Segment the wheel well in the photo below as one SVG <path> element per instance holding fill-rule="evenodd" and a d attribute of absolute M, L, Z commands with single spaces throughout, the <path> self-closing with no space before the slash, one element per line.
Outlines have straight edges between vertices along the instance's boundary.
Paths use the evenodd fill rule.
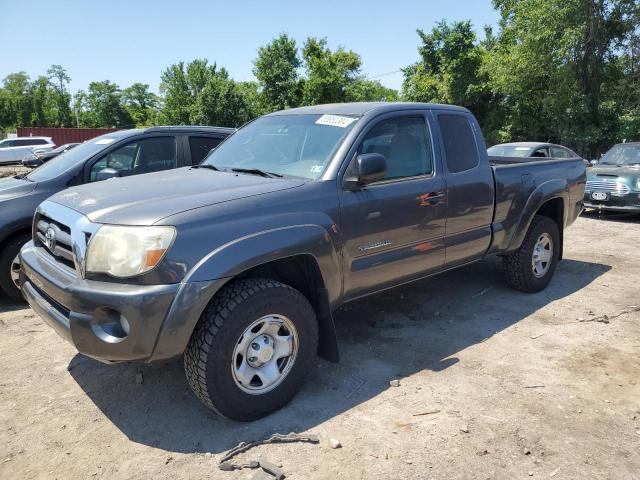
<path fill-rule="evenodd" d="M 277 260 L 251 268 L 238 276 L 238 278 L 268 278 L 282 282 L 300 291 L 309 301 L 318 313 L 318 297 L 316 293 L 318 288 L 324 288 L 324 282 L 317 263 L 313 256 L 309 255 L 298 255 Z"/>
<path fill-rule="evenodd" d="M 313 256 L 308 254 L 303 254 L 276 260 L 254 267 L 240 274 L 235 278 L 268 278 L 282 282 L 300 291 L 308 300 L 316 313 L 319 324 L 320 337 L 319 348 L 319 355 L 331 361 L 338 361 L 338 349 L 336 335 L 327 292 L 321 272 L 317 262 Z"/>
<path fill-rule="evenodd" d="M 555 198 L 546 202 L 540 207 L 536 213 L 536 215 L 546 216 L 556 222 L 561 239 L 560 246 L 559 259 L 562 259 L 563 253 L 563 243 L 564 209 L 564 200 L 561 198 Z"/>
<path fill-rule="evenodd" d="M 31 230 L 30 225 L 26 227 L 22 228 L 15 231 L 3 238 L 0 242 L 0 253 L 5 248 L 7 244 L 8 244 L 15 239 L 26 234 L 29 235 L 31 234 Z"/>

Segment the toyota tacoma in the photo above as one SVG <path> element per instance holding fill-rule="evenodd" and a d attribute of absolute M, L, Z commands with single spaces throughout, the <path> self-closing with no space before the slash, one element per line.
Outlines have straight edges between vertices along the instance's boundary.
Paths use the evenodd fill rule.
<path fill-rule="evenodd" d="M 499 166 L 490 164 L 478 122 L 468 110 L 454 106 L 408 103 L 353 103 L 306 107 L 277 112 L 256 119 L 225 140 L 197 166 L 75 187 L 58 193 L 40 204 L 33 221 L 33 240 L 21 250 L 21 279 L 25 298 L 45 322 L 83 354 L 105 362 L 133 361 L 160 362 L 182 357 L 189 386 L 203 403 L 223 416 L 242 421 L 258 419 L 285 405 L 297 393 L 317 355 L 336 362 L 339 350 L 331 312 L 347 302 L 497 254 L 503 257 L 506 282 L 518 291 L 537 292 L 547 287 L 563 254 L 563 231 L 581 214 L 586 169 L 581 159 L 524 162 L 502 158 Z"/>

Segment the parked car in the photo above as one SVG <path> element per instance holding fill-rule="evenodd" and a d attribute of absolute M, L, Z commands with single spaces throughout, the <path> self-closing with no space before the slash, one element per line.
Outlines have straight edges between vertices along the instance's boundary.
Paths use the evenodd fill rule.
<path fill-rule="evenodd" d="M 36 208 L 43 200 L 55 193 L 74 185 L 91 183 L 90 188 L 96 188 L 94 182 L 114 177 L 121 177 L 198 164 L 208 152 L 234 131 L 234 129 L 210 127 L 154 127 L 150 128 L 118 131 L 94 138 L 58 156 L 27 174 L 22 174 L 9 178 L 0 179 L 0 286 L 11 298 L 18 300 L 22 299 L 18 283 L 19 267 L 18 251 L 31 237 L 32 220 Z"/>
<path fill-rule="evenodd" d="M 581 214 L 586 170 L 580 159 L 551 160 L 491 166 L 478 123 L 467 109 L 451 106 L 408 103 L 348 103 L 291 109 L 264 116 L 248 124 L 209 154 L 200 166 L 71 188 L 42 202 L 34 218 L 34 239 L 21 250 L 23 291 L 31 307 L 57 332 L 83 354 L 106 362 L 129 361 L 159 362 L 183 356 L 188 384 L 203 403 L 228 418 L 245 421 L 259 418 L 285 405 L 301 386 L 317 353 L 331 360 L 338 360 L 338 347 L 331 312 L 346 302 L 494 255 L 503 255 L 507 283 L 519 291 L 538 292 L 547 286 L 563 253 L 563 230 Z"/>
<path fill-rule="evenodd" d="M 513 142 L 502 144 L 494 145 L 487 150 L 489 157 L 504 157 L 539 158 L 550 158 L 563 159 L 570 158 L 574 159 L 578 158 L 582 159 L 586 167 L 590 167 L 590 163 L 568 148 L 561 145 L 548 143 L 532 142 Z"/>
<path fill-rule="evenodd" d="M 37 150 L 33 152 L 28 154 L 22 159 L 22 163 L 24 167 L 34 168 L 39 166 L 57 156 L 68 151 L 78 145 L 80 143 L 67 143 L 53 149 L 49 151 L 45 151 Z"/>
<path fill-rule="evenodd" d="M 588 172 L 584 201 L 585 207 L 592 209 L 640 213 L 640 142 L 618 144 L 612 147 Z"/>
<path fill-rule="evenodd" d="M 25 156 L 37 150 L 43 151 L 43 152 L 52 150 L 56 146 L 51 137 L 19 137 L 0 141 L 0 164 L 11 164 L 20 163 Z"/>

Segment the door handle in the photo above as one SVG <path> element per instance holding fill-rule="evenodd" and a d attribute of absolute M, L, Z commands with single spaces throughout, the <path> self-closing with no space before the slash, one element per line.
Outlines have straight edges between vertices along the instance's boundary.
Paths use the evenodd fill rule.
<path fill-rule="evenodd" d="M 417 198 L 420 202 L 420 206 L 427 206 L 434 205 L 437 201 L 446 197 L 445 192 L 443 191 L 438 191 L 434 192 L 429 192 L 418 196 Z"/>
<path fill-rule="evenodd" d="M 429 199 L 445 198 L 445 193 L 442 191 L 438 191 L 436 192 L 431 192 L 427 194 Z"/>

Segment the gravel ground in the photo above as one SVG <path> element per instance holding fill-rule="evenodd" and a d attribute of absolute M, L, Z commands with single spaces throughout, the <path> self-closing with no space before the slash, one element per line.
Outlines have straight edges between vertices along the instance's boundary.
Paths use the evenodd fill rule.
<path fill-rule="evenodd" d="M 1 366 L 0 395 L 0 478 L 209 479 L 243 479 L 252 477 L 254 471 L 220 472 L 215 465 L 224 452 L 240 442 L 261 439 L 273 433 L 304 432 L 319 434 L 321 445 L 299 444 L 260 446 L 242 455 L 239 460 L 249 461 L 263 455 L 283 469 L 289 479 L 486 479 L 491 478 L 640 479 L 640 277 L 640 218 L 581 216 L 566 233 L 565 256 L 549 289 L 533 295 L 514 292 L 503 284 L 499 259 L 491 259 L 352 304 L 336 315 L 343 361 L 336 365 L 319 360 L 305 388 L 288 407 L 261 421 L 243 424 L 223 420 L 206 410 L 189 391 L 179 364 L 157 367 L 131 364 L 105 365 L 83 357 L 46 327 L 32 311 L 0 299 Z M 329 448 L 332 437 L 342 443 L 342 448 Z M 397 378 L 400 386 L 389 386 Z"/>
<path fill-rule="evenodd" d="M 0 168 L 0 178 L 12 176 L 30 171 L 31 170 L 20 165 L 2 165 Z"/>

